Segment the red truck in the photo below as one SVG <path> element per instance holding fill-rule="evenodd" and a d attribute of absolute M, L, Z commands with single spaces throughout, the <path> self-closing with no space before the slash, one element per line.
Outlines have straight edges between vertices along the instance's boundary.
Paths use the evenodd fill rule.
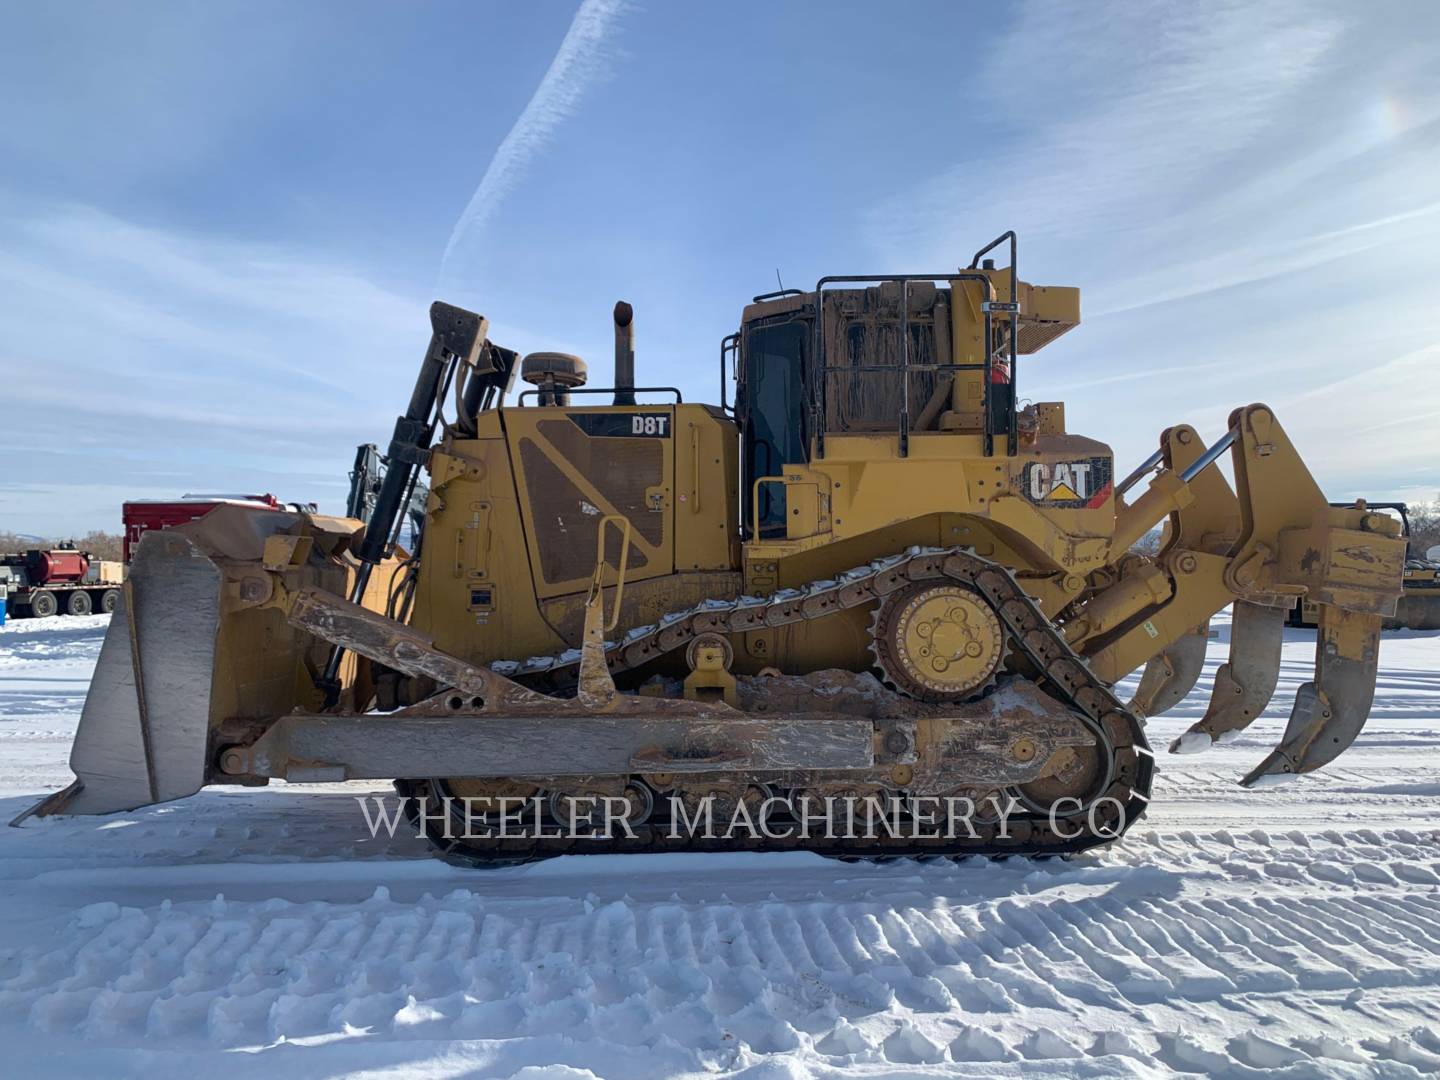
<path fill-rule="evenodd" d="M 229 504 L 263 507 L 278 510 L 286 508 L 272 495 L 267 493 L 262 495 L 187 495 L 180 499 L 166 500 L 140 500 L 127 502 L 122 505 L 122 517 L 124 526 L 123 557 L 126 564 L 130 563 L 133 548 L 145 531 L 169 528 L 196 520 L 217 506 Z"/>

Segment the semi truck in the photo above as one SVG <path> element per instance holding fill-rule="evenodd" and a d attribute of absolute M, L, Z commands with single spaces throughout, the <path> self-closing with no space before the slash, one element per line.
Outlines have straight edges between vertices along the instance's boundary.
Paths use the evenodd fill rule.
<path fill-rule="evenodd" d="M 0 555 L 0 592 L 4 593 L 7 613 L 16 616 L 46 617 L 61 613 L 76 615 L 112 612 L 117 605 L 124 577 L 123 566 L 119 562 L 93 559 L 89 553 L 64 545 L 49 549 L 32 549 L 22 553 Z"/>

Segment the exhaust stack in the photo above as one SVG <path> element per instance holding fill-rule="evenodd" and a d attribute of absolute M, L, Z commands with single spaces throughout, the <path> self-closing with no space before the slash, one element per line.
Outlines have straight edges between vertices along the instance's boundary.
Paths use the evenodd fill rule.
<path fill-rule="evenodd" d="M 623 300 L 617 302 L 613 311 L 615 343 L 614 378 L 615 392 L 613 404 L 619 406 L 632 406 L 636 404 L 634 389 L 635 383 L 633 307 Z"/>

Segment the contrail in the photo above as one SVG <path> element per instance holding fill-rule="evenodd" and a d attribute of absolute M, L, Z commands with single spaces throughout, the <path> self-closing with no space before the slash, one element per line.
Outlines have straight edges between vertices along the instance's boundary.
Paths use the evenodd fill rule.
<path fill-rule="evenodd" d="M 440 271 L 442 278 L 454 253 L 467 235 L 483 227 L 493 215 L 504 197 L 517 185 L 529 165 L 551 137 L 555 128 L 576 110 L 587 88 L 604 73 L 602 44 L 627 6 L 626 0 L 583 0 L 554 58 L 527 105 L 496 150 L 478 186 L 454 228 L 442 256 Z"/>

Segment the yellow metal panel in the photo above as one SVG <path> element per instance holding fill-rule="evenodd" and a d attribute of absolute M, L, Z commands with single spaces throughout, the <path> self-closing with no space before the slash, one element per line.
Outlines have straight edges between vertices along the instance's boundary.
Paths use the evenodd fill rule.
<path fill-rule="evenodd" d="M 787 537 L 792 539 L 812 536 L 820 532 L 820 498 L 818 484 L 811 482 L 786 480 L 785 489 L 787 516 Z"/>
<path fill-rule="evenodd" d="M 627 580 L 641 580 L 671 573 L 674 568 L 674 428 L 676 409 L 672 406 L 605 407 L 601 408 L 560 406 L 504 409 L 501 414 L 514 468 L 536 596 L 543 598 L 581 591 L 587 587 L 593 568 L 599 521 L 606 515 L 628 516 L 633 525 Z M 623 457 L 632 451 L 658 460 L 658 467 L 641 471 Z M 594 434 L 610 423 L 615 434 Z M 655 420 L 637 432 L 634 423 Z M 609 561 L 618 568 L 618 549 Z"/>
<path fill-rule="evenodd" d="M 1036 404 L 1037 416 L 1037 434 L 1042 435 L 1065 435 L 1065 419 L 1064 404 L 1059 402 L 1042 402 Z"/>
<path fill-rule="evenodd" d="M 703 405 L 679 405 L 675 411 L 675 479 L 677 490 L 675 505 L 675 558 L 677 570 L 731 569 L 737 565 L 738 509 L 738 432 L 734 422 Z"/>
<path fill-rule="evenodd" d="M 553 652 L 567 646 L 545 621 L 536 604 L 528 551 L 506 442 L 494 413 L 481 415 L 480 439 L 450 440 L 432 457 L 432 489 L 427 506 L 426 557 L 421 561 L 411 625 L 433 638 L 437 647 L 475 664 Z M 594 536 L 589 541 L 593 559 Z"/>
<path fill-rule="evenodd" d="M 1022 300 L 1022 318 L 1065 323 L 1076 325 L 1080 322 L 1080 292 L 1078 288 L 1055 286 L 1033 286 L 1022 282 L 1021 290 Z"/>
<path fill-rule="evenodd" d="M 970 514 L 994 519 L 1014 547 L 1039 566 L 1052 570 L 1083 570 L 1104 564 L 1112 554 L 1109 539 L 1115 526 L 1111 452 L 1104 444 L 1075 435 L 1039 435 L 1027 452 L 1013 458 L 984 456 L 980 436 L 939 433 L 913 435 L 909 442 L 910 456 L 899 458 L 897 437 L 889 434 L 843 435 L 827 437 L 825 458 L 807 470 L 787 464 L 785 474 L 814 478 L 829 495 L 827 531 L 837 540 L 864 535 L 930 514 Z M 786 535 L 808 548 L 827 541 L 797 527 Z M 1044 484 L 1043 498 L 1034 498 L 1034 467 L 1039 466 L 1055 484 Z"/>
<path fill-rule="evenodd" d="M 1285 583 L 1305 585 L 1312 600 L 1340 605 L 1350 610 L 1393 616 L 1398 598 L 1394 582 L 1402 580 L 1406 545 L 1403 539 L 1355 529 L 1322 526 L 1284 531 L 1280 534 L 1279 559 Z"/>

